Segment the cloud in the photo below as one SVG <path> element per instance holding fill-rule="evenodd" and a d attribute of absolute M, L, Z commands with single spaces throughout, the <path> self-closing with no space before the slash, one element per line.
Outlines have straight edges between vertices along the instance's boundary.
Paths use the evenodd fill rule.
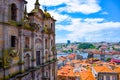
<path fill-rule="evenodd" d="M 29 12 L 33 10 L 31 9 L 34 9 L 35 0 L 25 0 L 28 2 L 27 5 L 27 11 Z"/>
<path fill-rule="evenodd" d="M 70 0 L 70 2 L 66 3 L 66 6 L 64 7 L 62 7 L 58 10 L 62 11 L 66 11 L 70 13 L 79 12 L 80 12 L 84 14 L 89 14 L 98 12 L 102 9 L 101 8 L 98 4 L 97 0 Z"/>
<path fill-rule="evenodd" d="M 40 6 L 41 7 L 43 7 L 43 5 L 46 6 L 55 6 L 66 3 L 70 0 L 39 0 Z M 27 4 L 28 10 L 29 13 L 33 8 L 34 10 L 34 5 L 36 0 L 25 0 L 29 3 Z"/>
<path fill-rule="evenodd" d="M 86 14 L 86 15 L 89 14 L 100 12 L 102 13 L 99 14 L 107 14 L 109 13 L 104 11 L 102 12 L 102 8 L 99 4 L 98 0 L 39 0 L 40 4 L 42 9 L 43 5 L 45 6 L 52 6 L 56 8 L 53 10 L 48 10 L 49 13 L 50 11 L 51 16 L 55 16 L 53 17 L 57 20 L 56 25 L 56 31 L 60 31 L 60 32 L 64 31 L 68 31 L 70 33 L 65 33 L 64 37 L 58 34 L 56 36 L 56 42 L 66 42 L 67 40 L 78 41 L 94 41 L 107 40 L 111 40 L 111 37 L 104 37 L 107 35 L 112 34 L 110 35 L 117 34 L 114 36 L 114 40 L 120 40 L 119 35 L 119 34 L 113 31 L 112 33 L 107 34 L 105 34 L 109 32 L 109 30 L 106 30 L 111 28 L 114 29 L 120 29 L 120 22 L 114 22 L 105 20 L 107 19 L 101 18 L 75 18 L 71 17 L 69 13 L 77 13 L 75 12 Z M 34 7 L 35 0 L 27 0 L 28 2 L 28 12 L 30 12 Z M 64 12 L 69 14 L 63 14 L 61 13 L 65 13 Z M 60 6 L 60 5 L 64 4 L 64 6 Z"/>
<path fill-rule="evenodd" d="M 65 14 L 63 15 L 54 10 L 52 10 L 48 12 L 52 15 L 50 16 L 55 15 L 53 16 L 57 21 L 58 19 L 57 23 L 59 23 L 66 20 L 69 21 L 70 20 L 70 16 L 69 16 Z"/>
<path fill-rule="evenodd" d="M 71 0 L 40 0 L 40 2 L 39 0 L 40 4 L 48 6 L 56 6 L 62 4 L 67 3 Z"/>
<path fill-rule="evenodd" d="M 106 15 L 110 13 L 106 12 L 102 12 L 101 14 L 102 14 Z"/>
<path fill-rule="evenodd" d="M 98 31 L 92 32 L 88 34 L 87 33 L 87 37 L 85 37 L 86 41 L 95 42 L 105 41 L 112 42 L 116 42 L 120 41 L 120 39 L 119 34 L 120 34 L 119 30 L 120 28 L 108 28 L 110 29 L 106 29 Z"/>
<path fill-rule="evenodd" d="M 59 7 L 57 10 L 60 12 L 64 12 L 62 11 L 71 13 L 80 12 L 84 14 L 89 14 L 98 12 L 102 9 L 101 8 L 99 5 L 97 0 L 41 0 L 39 1 L 42 6 L 44 5 L 47 6 L 55 6 L 53 7 L 63 4 L 67 5 L 64 7 Z M 30 0 L 32 1 L 27 0 L 28 2 L 28 11 L 30 12 L 32 8 L 33 10 L 34 6 L 35 0 L 34 1 Z"/>
<path fill-rule="evenodd" d="M 69 40 L 67 39 L 74 41 L 82 41 L 80 40 L 84 41 L 82 40 L 87 41 L 99 41 L 103 39 L 104 40 L 109 40 L 111 39 L 112 41 L 111 37 L 107 38 L 109 37 L 105 38 L 105 37 L 107 32 L 108 32 L 110 31 L 105 29 L 111 29 L 109 28 L 116 29 L 114 28 L 119 29 L 120 29 L 120 22 L 113 22 L 111 21 L 107 22 L 103 22 L 106 21 L 102 18 L 89 18 L 83 19 L 75 18 L 71 18 L 71 24 L 69 25 L 63 26 L 65 25 L 57 25 L 60 26 L 55 29 L 59 30 L 63 30 L 70 31 L 70 33 L 65 36 L 68 36 L 64 39 Z M 119 35 L 114 37 L 118 38 L 117 39 L 117 40 L 119 39 L 120 41 L 120 38 L 117 37 L 120 35 L 118 34 L 115 35 Z M 112 33 L 114 34 L 110 34 L 112 35 L 113 35 L 116 33 Z M 106 30 L 106 32 L 104 31 L 102 30 Z M 107 35 L 111 35 L 109 34 L 107 34 Z M 102 31 L 104 32 L 101 32 Z M 100 33 L 97 33 L 98 32 Z"/>
<path fill-rule="evenodd" d="M 105 20 L 102 18 L 87 18 L 83 20 L 86 22 L 90 23 L 101 22 Z"/>

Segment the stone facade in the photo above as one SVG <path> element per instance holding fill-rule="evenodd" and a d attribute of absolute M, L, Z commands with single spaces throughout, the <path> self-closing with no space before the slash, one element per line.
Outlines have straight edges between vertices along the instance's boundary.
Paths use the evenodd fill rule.
<path fill-rule="evenodd" d="M 0 3 L 0 10 L 1 8 L 0 17 L 0 80 L 56 80 L 57 70 L 57 66 L 56 68 L 57 62 L 57 57 L 55 45 L 55 22 L 56 20 L 48 13 L 46 9 L 44 11 L 38 7 L 40 6 L 40 5 L 38 0 L 36 0 L 35 7 L 30 13 L 27 13 L 26 10 L 27 9 L 26 6 L 27 2 L 24 0 L 1 0 Z"/>

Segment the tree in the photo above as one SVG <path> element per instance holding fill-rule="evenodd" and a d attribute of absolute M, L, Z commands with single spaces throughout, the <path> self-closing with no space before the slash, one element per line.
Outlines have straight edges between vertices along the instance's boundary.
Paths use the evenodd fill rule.
<path fill-rule="evenodd" d="M 112 58 L 107 58 L 106 61 L 110 61 L 111 59 Z"/>
<path fill-rule="evenodd" d="M 93 44 L 87 43 L 80 43 L 78 47 L 78 49 L 95 49 L 95 46 Z"/>

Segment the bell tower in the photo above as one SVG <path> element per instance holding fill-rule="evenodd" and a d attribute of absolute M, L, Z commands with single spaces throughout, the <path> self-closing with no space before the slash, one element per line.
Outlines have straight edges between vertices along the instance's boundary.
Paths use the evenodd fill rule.
<path fill-rule="evenodd" d="M 40 0 L 36 0 L 35 7 L 35 9 L 39 9 L 40 6 L 39 1 Z"/>

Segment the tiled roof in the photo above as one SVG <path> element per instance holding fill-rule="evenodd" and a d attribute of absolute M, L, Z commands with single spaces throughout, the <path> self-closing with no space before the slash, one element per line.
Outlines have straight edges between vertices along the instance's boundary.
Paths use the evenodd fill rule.
<path fill-rule="evenodd" d="M 98 61 L 93 65 L 88 62 L 90 60 L 73 60 L 69 62 L 59 70 L 58 71 L 58 76 L 60 77 L 64 77 L 66 80 L 67 77 L 74 78 L 79 77 L 80 79 L 81 80 L 96 80 L 93 75 L 91 71 L 92 70 L 91 67 L 93 67 L 93 69 L 97 72 L 102 72 L 113 73 L 117 73 L 115 72 L 119 73 L 119 77 L 120 75 L 120 66 L 116 64 L 113 62 L 106 62 Z M 73 63 L 75 63 L 74 65 L 73 67 Z"/>
<path fill-rule="evenodd" d="M 57 75 L 66 76 L 70 76 L 75 77 L 75 75 L 73 71 L 73 67 L 69 65 L 65 65 L 67 66 L 62 67 L 62 69 L 58 70 L 58 71 Z"/>
<path fill-rule="evenodd" d="M 79 63 L 81 61 L 79 60 L 73 60 L 70 62 L 75 63 Z"/>
<path fill-rule="evenodd" d="M 75 58 L 76 54 L 72 53 L 73 54 L 70 54 L 66 57 L 73 59 Z"/>
<path fill-rule="evenodd" d="M 95 79 L 91 71 L 89 70 L 85 71 L 80 72 L 80 80 L 95 80 Z"/>
<path fill-rule="evenodd" d="M 114 72 L 114 71 L 106 66 L 96 66 L 92 67 L 94 68 L 96 72 Z"/>
<path fill-rule="evenodd" d="M 113 70 L 116 72 L 120 73 L 120 65 L 119 67 L 117 67 Z"/>
<path fill-rule="evenodd" d="M 59 60 L 64 61 L 66 60 L 66 57 L 61 56 L 60 58 L 59 56 Z"/>

